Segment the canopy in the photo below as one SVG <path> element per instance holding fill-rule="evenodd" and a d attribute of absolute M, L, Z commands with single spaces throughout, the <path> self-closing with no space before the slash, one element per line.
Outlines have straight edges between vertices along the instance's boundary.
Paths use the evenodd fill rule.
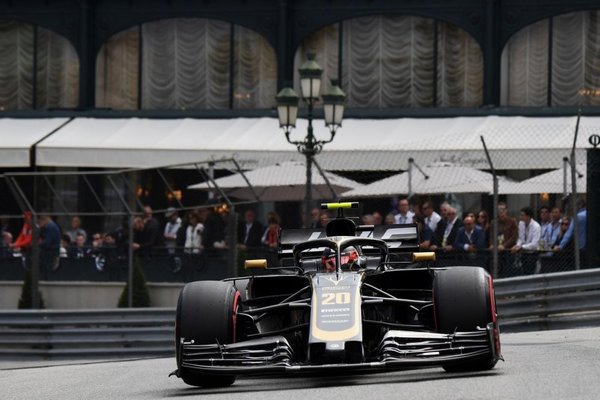
<path fill-rule="evenodd" d="M 67 118 L 0 118 L 0 167 L 30 167 L 30 150 L 32 146 L 70 120 Z"/>
<path fill-rule="evenodd" d="M 516 117 L 487 116 L 482 117 L 366 119 L 346 119 L 332 142 L 325 145 L 317 159 L 323 168 L 329 170 L 405 170 L 411 157 L 423 164 L 450 162 L 482 169 L 489 168 L 480 139 L 484 136 L 496 169 L 549 169 L 561 166 L 563 157 L 570 155 L 577 117 Z M 298 153 L 295 147 L 287 142 L 276 118 L 191 119 L 109 118 L 77 118 L 36 146 L 37 164 L 43 166 L 120 168 L 125 167 L 151 167 L 235 157 L 244 168 L 251 169 L 285 161 L 302 161 L 304 156 Z M 589 135 L 600 130 L 600 117 L 581 117 L 577 159 L 584 162 Z M 299 119 L 291 135 L 292 140 L 302 140 L 307 135 L 307 120 Z M 314 120 L 315 137 L 326 140 L 330 136 L 322 120 Z"/>
<path fill-rule="evenodd" d="M 241 174 L 236 174 L 214 180 L 216 184 L 230 196 L 245 199 L 255 199 L 253 191 L 264 201 L 291 201 L 304 199 L 306 187 L 306 168 L 305 163 L 291 161 L 260 168 Z M 336 195 L 332 193 L 326 181 L 317 168 L 313 166 L 312 173 L 312 199 L 329 199 L 336 198 L 341 192 L 360 185 L 358 183 L 328 172 L 323 172 Z M 187 187 L 192 189 L 210 190 L 213 186 L 206 183 L 200 183 Z M 244 177 L 251 183 L 251 188 Z"/>
<path fill-rule="evenodd" d="M 473 168 L 448 164 L 437 164 L 423 168 L 423 172 L 413 169 L 412 173 L 411 184 L 412 193 L 421 194 L 466 193 L 491 193 L 493 189 L 493 175 Z M 370 197 L 387 197 L 400 194 L 409 194 L 409 179 L 410 173 L 407 171 L 343 193 L 342 197 L 348 199 Z"/>
<path fill-rule="evenodd" d="M 499 194 L 525 194 L 548 193 L 556 194 L 563 193 L 565 188 L 565 168 L 548 172 L 520 182 L 513 182 L 507 183 L 501 182 L 499 185 Z M 578 193 L 587 193 L 586 164 L 579 164 L 576 169 L 576 188 Z M 566 187 L 567 193 L 572 193 L 572 183 L 571 168 L 566 168 Z"/>

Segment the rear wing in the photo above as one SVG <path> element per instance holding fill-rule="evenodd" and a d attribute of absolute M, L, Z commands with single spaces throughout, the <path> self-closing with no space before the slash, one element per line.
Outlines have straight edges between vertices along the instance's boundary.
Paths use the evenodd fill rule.
<path fill-rule="evenodd" d="M 416 224 L 396 224 L 392 225 L 361 225 L 356 227 L 356 237 L 381 239 L 386 242 L 390 253 L 402 253 L 415 251 L 419 249 L 419 236 L 418 229 Z M 327 237 L 325 229 L 321 228 L 306 228 L 302 229 L 282 229 L 279 239 L 278 259 L 293 257 L 293 247 L 298 244 L 311 240 L 321 239 Z"/>

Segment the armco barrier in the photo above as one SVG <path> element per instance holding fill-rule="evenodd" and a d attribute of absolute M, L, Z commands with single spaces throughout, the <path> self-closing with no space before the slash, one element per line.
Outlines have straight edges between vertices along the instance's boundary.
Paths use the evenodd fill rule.
<path fill-rule="evenodd" d="M 501 331 L 507 332 L 516 331 L 531 331 L 568 328 L 582 326 L 600 325 L 600 269 L 588 269 L 576 271 L 536 275 L 524 277 L 500 279 L 495 281 L 497 305 Z"/>
<path fill-rule="evenodd" d="M 64 359 L 75 358 L 98 359 L 140 357 L 157 357 L 174 355 L 174 325 L 175 313 L 173 308 L 151 308 L 145 309 L 84 310 L 71 311 L 34 310 L 4 311 L 0 312 L 0 357 L 4 359 Z"/>
<path fill-rule="evenodd" d="M 65 359 L 74 358 L 97 359 L 143 357 L 174 357 L 174 328 L 175 310 L 171 308 L 150 308 L 146 309 L 73 310 L 26 310 L 0 311 L 0 359 Z M 600 325 L 600 269 L 576 271 L 496 280 L 495 284 L 500 327 L 502 332 L 528 331 Z"/>

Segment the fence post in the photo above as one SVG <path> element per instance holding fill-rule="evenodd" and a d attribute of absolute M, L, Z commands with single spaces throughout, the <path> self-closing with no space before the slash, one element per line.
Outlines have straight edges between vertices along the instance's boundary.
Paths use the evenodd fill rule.
<path fill-rule="evenodd" d="M 597 147 L 600 143 L 600 135 L 591 135 L 589 141 L 594 147 L 587 150 L 587 197 L 586 201 L 587 205 L 586 234 L 586 252 L 588 265 L 591 269 L 600 267 L 600 246 L 596 245 L 600 239 L 600 225 L 594 222 L 599 221 L 600 215 L 600 151 Z"/>
<path fill-rule="evenodd" d="M 492 277 L 497 279 L 498 275 L 498 223 L 498 193 L 499 191 L 497 174 L 492 161 L 491 156 L 487 148 L 484 137 L 480 136 L 487 160 L 491 170 L 493 177 L 493 212 L 492 235 L 492 242 L 493 246 L 492 255 Z"/>

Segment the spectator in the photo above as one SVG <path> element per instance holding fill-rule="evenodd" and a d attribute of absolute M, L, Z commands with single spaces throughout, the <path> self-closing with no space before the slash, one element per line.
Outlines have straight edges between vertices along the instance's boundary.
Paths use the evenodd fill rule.
<path fill-rule="evenodd" d="M 483 230 L 484 234 L 484 238 L 485 248 L 489 248 L 490 244 L 491 232 L 492 227 L 491 226 L 489 216 L 486 210 L 480 210 L 477 216 L 477 225 Z"/>
<path fill-rule="evenodd" d="M 74 216 L 71 220 L 71 229 L 66 232 L 65 233 L 70 236 L 71 243 L 75 243 L 78 235 L 83 235 L 83 236 L 86 242 L 87 240 L 87 232 L 83 229 L 81 227 L 81 220 L 78 216 Z"/>
<path fill-rule="evenodd" d="M 498 202 L 498 250 L 502 251 L 506 249 L 511 249 L 516 243 L 518 236 L 518 231 L 517 224 L 514 218 L 510 217 L 506 203 L 502 202 Z"/>
<path fill-rule="evenodd" d="M 551 229 L 551 225 L 550 210 L 548 206 L 542 206 L 539 210 L 539 223 L 541 231 L 539 244 L 538 248 L 541 250 L 545 250 L 550 243 Z"/>
<path fill-rule="evenodd" d="M 531 251 L 538 249 L 541 235 L 541 228 L 538 222 L 533 219 L 533 210 L 529 207 L 525 207 L 520 210 L 520 220 L 518 228 L 518 238 L 517 243 L 509 250 L 514 254 L 522 250 Z M 524 274 L 532 274 L 535 270 L 537 259 L 537 253 L 527 253 L 521 255 L 521 263 Z"/>
<path fill-rule="evenodd" d="M 32 222 L 32 213 L 29 211 L 25 211 L 23 214 L 23 225 L 17 238 L 10 246 L 13 249 L 17 251 L 21 251 L 21 252 L 25 258 L 29 253 L 31 249 L 33 229 Z"/>
<path fill-rule="evenodd" d="M 68 258 L 69 256 L 69 251 L 71 247 L 71 240 L 69 235 L 65 233 L 64 232 L 61 236 L 61 241 L 59 253 L 59 257 L 62 258 Z"/>
<path fill-rule="evenodd" d="M 447 211 L 450 207 L 450 204 L 447 202 L 443 202 L 440 206 L 440 215 L 441 219 L 445 219 L 446 217 Z"/>
<path fill-rule="evenodd" d="M 511 248 L 511 252 L 515 253 L 521 250 L 534 250 L 538 249 L 541 232 L 541 227 L 539 223 L 533 219 L 533 210 L 529 207 L 525 207 L 520 210 L 520 221 L 518 227 L 518 239 L 516 244 Z"/>
<path fill-rule="evenodd" d="M 409 224 L 413 222 L 413 217 L 416 214 L 409 209 L 410 205 L 408 199 L 404 198 L 399 201 L 398 206 L 399 213 L 395 217 L 395 222 L 398 224 Z"/>
<path fill-rule="evenodd" d="M 205 249 L 211 251 L 214 249 L 220 250 L 227 247 L 226 240 L 226 223 L 223 217 L 216 211 L 215 207 L 211 207 L 204 209 L 205 214 L 204 221 L 203 245 Z"/>
<path fill-rule="evenodd" d="M 473 254 L 485 248 L 485 234 L 482 228 L 476 225 L 473 215 L 469 215 L 463 219 L 463 226 L 459 227 L 456 235 L 456 239 L 454 242 L 454 248 L 459 251 Z"/>
<path fill-rule="evenodd" d="M 550 218 L 549 225 L 545 232 L 542 230 L 542 237 L 546 249 L 551 249 L 553 248 L 561 229 L 561 211 L 559 207 L 553 207 L 550 213 Z"/>
<path fill-rule="evenodd" d="M 0 250 L 0 257 L 4 258 L 12 256 L 11 245 L 13 241 L 13 237 L 11 233 L 7 230 L 3 230 L 2 233 L 1 243 Z"/>
<path fill-rule="evenodd" d="M 581 198 L 577 201 L 578 212 L 576 216 L 578 224 L 578 233 L 577 231 L 578 244 L 580 255 L 581 264 L 585 265 L 586 261 L 585 259 L 586 239 L 586 224 L 587 216 L 586 203 L 585 199 Z M 559 245 L 560 250 L 564 250 L 572 240 L 574 244 L 573 238 L 574 234 L 574 224 L 575 226 L 574 219 L 572 219 L 568 229 L 564 236 Z"/>
<path fill-rule="evenodd" d="M 373 224 L 376 225 L 382 225 L 383 223 L 383 217 L 381 213 L 377 211 L 375 211 L 372 213 L 373 217 Z"/>
<path fill-rule="evenodd" d="M 374 225 L 375 220 L 372 214 L 366 214 L 362 216 L 361 220 L 361 224 L 364 225 Z"/>
<path fill-rule="evenodd" d="M 84 234 L 78 234 L 75 241 L 72 245 L 71 250 L 71 258 L 78 259 L 89 257 L 91 255 L 91 251 L 90 247 L 86 245 L 86 240 Z"/>
<path fill-rule="evenodd" d="M 176 245 L 177 232 L 181 226 L 181 221 L 175 208 L 169 207 L 165 213 L 166 221 L 163 232 L 163 237 L 165 246 L 170 254 L 174 254 Z"/>
<path fill-rule="evenodd" d="M 40 233 L 40 270 L 46 273 L 49 271 L 56 271 L 60 265 L 60 246 L 61 234 L 60 229 L 56 223 L 52 219 L 49 215 L 44 214 L 39 217 Z"/>
<path fill-rule="evenodd" d="M 562 250 L 568 250 L 572 249 L 573 245 L 572 241 L 566 242 L 563 249 L 560 248 L 560 245 L 570 225 L 570 221 L 568 217 L 561 218 L 559 231 L 555 240 L 552 245 L 552 249 L 556 252 Z"/>
<path fill-rule="evenodd" d="M 436 229 L 433 240 L 434 243 L 431 247 L 432 251 L 441 248 L 446 252 L 450 252 L 453 250 L 453 246 L 458 229 L 463 224 L 457 216 L 457 212 L 455 208 L 447 206 L 446 211 L 446 217 L 439 222 Z"/>
<path fill-rule="evenodd" d="M 31 265 L 31 251 L 33 232 L 32 217 L 32 213 L 29 211 L 24 211 L 23 216 L 23 224 L 15 241 L 11 243 L 10 248 L 13 253 L 13 255 L 17 256 L 20 254 L 22 260 L 22 264 L 24 268 L 29 268 Z"/>
<path fill-rule="evenodd" d="M 268 225 L 263 235 L 261 240 L 264 245 L 271 249 L 277 249 L 279 236 L 280 228 L 279 216 L 274 212 L 270 212 L 268 215 L 267 222 Z"/>
<path fill-rule="evenodd" d="M 311 221 L 309 227 L 312 228 L 319 228 L 320 226 L 320 221 L 321 211 L 320 209 L 315 207 L 311 211 Z"/>
<path fill-rule="evenodd" d="M 428 225 L 432 232 L 436 231 L 438 223 L 442 219 L 440 215 L 434 210 L 431 201 L 425 201 L 421 207 L 422 213 L 425 219 L 425 223 Z"/>
<path fill-rule="evenodd" d="M 391 225 L 395 224 L 395 218 L 394 214 L 390 213 L 388 213 L 385 218 L 384 223 L 386 225 Z"/>
<path fill-rule="evenodd" d="M 194 280 L 194 273 L 196 269 L 201 267 L 203 264 L 202 251 L 203 253 L 202 237 L 204 230 L 204 226 L 200 221 L 200 217 L 197 212 L 189 212 L 187 215 L 187 224 L 185 230 L 185 240 L 183 248 L 184 256 L 182 264 L 183 270 L 183 281 L 188 282 Z"/>
<path fill-rule="evenodd" d="M 257 248 L 261 246 L 261 240 L 264 229 L 261 223 L 255 220 L 255 214 L 253 210 L 247 210 L 244 214 L 244 221 L 239 225 L 238 230 L 238 243 L 245 247 L 253 248 Z"/>
<path fill-rule="evenodd" d="M 320 215 L 320 223 L 319 227 L 325 229 L 328 223 L 331 218 L 331 216 L 327 211 L 323 211 Z"/>
<path fill-rule="evenodd" d="M 91 249 L 94 250 L 98 249 L 102 247 L 105 235 L 101 233 L 97 232 L 92 235 Z"/>
<path fill-rule="evenodd" d="M 426 250 L 430 248 L 433 236 L 433 232 L 425 222 L 425 218 L 421 215 L 414 216 L 414 221 L 417 225 L 419 233 L 420 242 L 419 245 L 421 250 Z"/>
<path fill-rule="evenodd" d="M 142 239 L 140 243 L 140 254 L 147 256 L 151 256 L 157 252 L 157 248 L 163 246 L 160 224 L 157 219 L 153 215 L 153 209 L 148 205 L 144 206 L 143 227 L 143 233 L 141 237 Z"/>
<path fill-rule="evenodd" d="M 0 253 L 2 257 L 7 257 L 11 253 L 10 248 L 10 244 L 13 240 L 12 234 L 9 229 L 9 221 L 7 216 L 3 215 L 0 218 L 0 233 L 1 237 L 0 244 Z M 10 237 L 10 240 L 7 239 Z"/>
<path fill-rule="evenodd" d="M 204 229 L 204 225 L 200 223 L 198 214 L 195 212 L 189 212 L 188 215 L 188 223 L 186 229 L 185 241 L 184 248 L 184 253 L 189 254 L 199 254 L 203 251 L 202 240 L 202 236 Z"/>
<path fill-rule="evenodd" d="M 133 233 L 132 246 L 134 251 L 138 251 L 142 248 L 142 244 L 145 242 L 144 235 L 144 222 L 141 216 L 137 216 L 133 218 Z"/>

